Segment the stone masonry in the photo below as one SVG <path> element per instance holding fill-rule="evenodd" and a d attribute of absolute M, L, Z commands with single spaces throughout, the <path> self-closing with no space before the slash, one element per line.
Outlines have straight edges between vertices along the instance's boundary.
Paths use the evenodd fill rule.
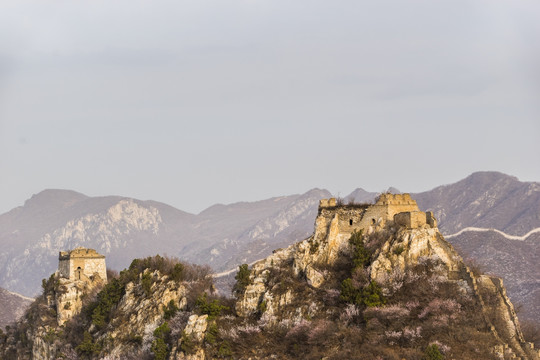
<path fill-rule="evenodd" d="M 418 228 L 426 225 L 432 228 L 437 226 L 436 221 L 431 212 L 426 213 L 420 211 L 416 202 L 411 198 L 410 194 L 395 194 L 385 193 L 380 195 L 375 204 L 358 204 L 337 206 L 337 202 L 335 198 L 321 200 L 319 206 L 319 214 L 330 221 L 336 217 L 338 224 L 339 232 L 349 234 L 355 231 L 366 230 L 377 225 L 383 226 L 388 221 L 394 221 L 400 225 L 410 228 Z"/>
<path fill-rule="evenodd" d="M 71 280 L 93 281 L 98 276 L 102 281 L 107 282 L 105 256 L 98 253 L 94 250 L 81 247 L 75 249 L 70 251 L 61 251 L 59 254 L 59 273 L 61 277 Z"/>
<path fill-rule="evenodd" d="M 70 251 L 60 252 L 59 257 L 59 265 L 57 273 L 59 277 L 59 287 L 54 294 L 54 301 L 49 305 L 56 308 L 58 325 L 60 326 L 80 312 L 82 308 L 82 295 L 97 287 L 104 285 L 107 281 L 105 257 L 92 249 L 79 247 Z"/>

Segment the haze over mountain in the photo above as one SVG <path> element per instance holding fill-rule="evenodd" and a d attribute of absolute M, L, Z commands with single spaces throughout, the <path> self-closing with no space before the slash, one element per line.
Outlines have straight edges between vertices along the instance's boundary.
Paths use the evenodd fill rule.
<path fill-rule="evenodd" d="M 4 329 L 6 325 L 10 324 L 19 318 L 30 304 L 34 300 L 29 298 L 23 297 L 21 295 L 10 292 L 6 289 L 0 288 L 0 329 Z"/>
<path fill-rule="evenodd" d="M 227 205 L 214 205 L 197 215 L 189 214 L 164 204 L 152 201 L 143 201 L 113 196 L 92 198 L 73 191 L 61 190 L 46 190 L 32 197 L 24 205 L 0 216 L 0 241 L 3 245 L 0 254 L 1 282 L 6 288 L 31 296 L 38 293 L 42 278 L 56 269 L 58 253 L 61 249 L 70 249 L 80 245 L 93 248 L 106 255 L 108 266 L 117 269 L 125 268 L 133 258 L 159 253 L 177 256 L 192 262 L 209 264 L 219 271 L 234 266 L 239 262 L 253 261 L 277 247 L 308 236 L 313 223 L 319 199 L 331 196 L 327 191 L 315 189 L 302 194 L 269 199 L 251 203 L 243 202 Z M 30 267 L 35 271 L 27 271 Z"/>
<path fill-rule="evenodd" d="M 216 204 L 196 215 L 185 212 L 155 201 L 144 201 L 116 196 L 90 197 L 70 190 L 45 190 L 26 201 L 24 205 L 0 216 L 0 286 L 32 297 L 40 291 L 41 280 L 57 268 L 58 251 L 81 246 L 92 248 L 107 256 L 108 267 L 122 270 L 134 258 L 160 253 L 179 257 L 190 262 L 210 264 L 217 272 L 232 269 L 241 263 L 249 263 L 268 255 L 275 249 L 305 238 L 312 232 L 319 199 L 332 196 L 327 190 L 313 189 L 303 194 L 277 197 L 255 202 L 240 202 L 228 205 Z M 510 176 L 494 172 L 479 172 L 454 184 L 441 186 L 429 191 L 413 194 L 421 209 L 434 211 L 442 232 L 448 236 L 468 227 L 492 228 L 514 235 L 523 235 L 540 226 L 540 184 L 521 182 Z M 538 241 L 534 236 L 522 243 L 492 232 L 465 232 L 449 239 L 463 249 L 465 258 L 473 258 L 488 270 L 505 278 L 511 299 L 526 306 L 527 317 L 540 320 L 529 304 L 538 304 L 538 275 L 532 271 L 519 271 L 513 266 L 499 266 L 501 256 L 509 263 L 514 259 L 523 269 L 537 267 Z M 370 202 L 378 193 L 357 189 L 343 199 Z M 487 248 L 497 249 L 498 257 L 489 251 L 479 250 Z M 530 255 L 524 258 L 523 251 Z"/>
<path fill-rule="evenodd" d="M 448 234 L 457 232 L 467 227 L 495 228 L 511 235 L 524 235 L 532 229 L 540 227 L 540 182 L 521 182 L 515 177 L 496 172 L 477 172 L 458 182 L 450 185 L 444 185 L 423 193 L 413 194 L 421 208 L 432 210 L 439 221 L 443 233 Z"/>

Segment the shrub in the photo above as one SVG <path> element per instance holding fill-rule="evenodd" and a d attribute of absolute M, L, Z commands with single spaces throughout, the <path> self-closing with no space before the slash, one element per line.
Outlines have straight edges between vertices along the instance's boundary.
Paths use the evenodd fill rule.
<path fill-rule="evenodd" d="M 170 339 L 170 333 L 171 331 L 167 322 L 164 322 L 163 324 L 155 329 L 153 334 L 155 338 L 151 346 L 151 350 L 154 355 L 156 360 L 166 360 L 169 354 L 169 349 L 168 342 Z"/>
<path fill-rule="evenodd" d="M 87 331 L 85 331 L 84 334 L 83 340 L 76 348 L 77 352 L 85 356 L 90 356 L 98 354 L 101 350 L 101 346 L 97 343 L 95 343 L 93 338 L 91 334 Z"/>
<path fill-rule="evenodd" d="M 532 342 L 534 344 L 535 348 L 540 348 L 540 324 L 536 324 L 535 322 L 527 320 L 520 320 L 522 332 L 526 341 L 528 342 Z"/>
<path fill-rule="evenodd" d="M 232 352 L 230 343 L 226 340 L 223 340 L 220 345 L 218 351 L 218 356 L 221 358 L 225 358 L 232 357 Z"/>
<path fill-rule="evenodd" d="M 170 328 L 168 324 L 168 322 L 164 322 L 163 324 L 155 329 L 153 335 L 157 338 L 161 338 L 166 339 L 170 333 Z"/>
<path fill-rule="evenodd" d="M 208 300 L 206 292 L 199 297 L 196 302 L 196 306 L 199 310 L 201 314 L 205 314 L 209 316 L 210 319 L 214 318 L 220 314 L 223 310 L 227 310 L 228 307 L 221 305 L 217 299 Z"/>
<path fill-rule="evenodd" d="M 263 300 L 263 301 L 260 302 L 258 306 L 258 312 L 261 316 L 267 309 L 267 302 Z"/>
<path fill-rule="evenodd" d="M 348 303 L 354 304 L 358 304 L 360 302 L 359 299 L 360 293 L 356 287 L 354 286 L 351 278 L 347 278 L 342 282 L 341 287 L 340 299 Z"/>
<path fill-rule="evenodd" d="M 193 354 L 195 351 L 195 344 L 191 337 L 183 331 L 182 334 L 180 348 L 185 354 Z"/>
<path fill-rule="evenodd" d="M 177 282 L 179 282 L 183 280 L 184 266 L 182 263 L 179 263 L 175 264 L 173 269 L 170 275 L 171 279 Z"/>
<path fill-rule="evenodd" d="M 154 355 L 155 360 L 166 360 L 168 356 L 169 352 L 168 346 L 163 339 L 159 338 L 153 341 L 151 347 L 151 351 Z"/>
<path fill-rule="evenodd" d="M 143 341 L 143 337 L 141 335 L 137 335 L 132 333 L 130 333 L 127 338 L 127 342 L 136 345 L 142 345 Z"/>
<path fill-rule="evenodd" d="M 206 265 L 204 266 L 192 264 L 185 264 L 179 261 L 179 259 L 172 257 L 163 257 L 157 254 L 156 256 L 133 260 L 128 269 L 122 271 L 120 275 L 126 283 L 132 281 L 137 281 L 139 274 L 147 269 L 151 272 L 158 271 L 163 275 L 167 275 L 173 280 L 178 282 L 183 281 L 197 281 L 206 278 L 211 272 L 211 268 Z"/>
<path fill-rule="evenodd" d="M 399 245 L 393 249 L 393 253 L 398 256 L 403 253 L 404 250 L 404 246 L 403 245 Z"/>
<path fill-rule="evenodd" d="M 362 300 L 363 304 L 369 307 L 380 306 L 385 304 L 386 300 L 382 293 L 380 286 L 376 282 L 372 280 L 367 287 L 363 289 L 362 294 Z"/>
<path fill-rule="evenodd" d="M 46 333 L 44 337 L 45 342 L 52 344 L 53 343 L 56 338 L 57 340 L 58 335 L 54 329 L 49 329 Z"/>
<path fill-rule="evenodd" d="M 383 295 L 380 286 L 376 282 L 372 280 L 367 286 L 362 289 L 356 287 L 351 279 L 347 278 L 342 282 L 341 286 L 341 290 L 340 299 L 348 303 L 354 304 L 358 306 L 363 306 L 372 307 L 384 305 L 386 303 L 386 299 Z"/>
<path fill-rule="evenodd" d="M 426 348 L 424 356 L 424 360 L 443 360 L 444 358 L 436 344 L 431 344 Z"/>
<path fill-rule="evenodd" d="M 179 309 L 176 305 L 174 301 L 175 300 L 170 300 L 170 301 L 167 306 L 165 306 L 163 307 L 164 315 L 164 319 L 167 320 L 168 320 L 174 317 L 176 313 Z"/>
<path fill-rule="evenodd" d="M 97 300 L 89 305 L 86 310 L 87 314 L 89 314 L 92 320 L 92 323 L 99 329 L 103 328 L 110 320 L 111 311 L 118 303 L 125 293 L 125 287 L 118 279 L 114 279 L 108 283 L 97 296 Z"/>
<path fill-rule="evenodd" d="M 148 296 L 151 294 L 151 287 L 153 283 L 153 278 L 152 274 L 148 271 L 142 275 L 141 281 L 141 285 L 147 297 Z"/>
<path fill-rule="evenodd" d="M 349 242 L 353 249 L 352 263 L 354 264 L 354 268 L 363 267 L 367 266 L 370 262 L 371 254 L 369 250 L 364 246 L 363 235 L 363 231 L 362 230 L 358 231 L 352 232 Z"/>
<path fill-rule="evenodd" d="M 58 288 L 60 284 L 59 279 L 53 272 L 47 280 L 46 279 L 42 279 L 42 284 L 43 294 L 46 294 L 55 290 L 58 289 Z"/>
<path fill-rule="evenodd" d="M 216 322 L 212 321 L 208 326 L 205 337 L 205 341 L 209 344 L 214 344 L 217 342 L 218 328 Z"/>
<path fill-rule="evenodd" d="M 248 265 L 249 264 L 243 264 L 239 266 L 239 269 L 235 277 L 236 282 L 233 288 L 233 293 L 238 296 L 239 295 L 244 292 L 246 288 L 250 283 L 250 271 Z"/>

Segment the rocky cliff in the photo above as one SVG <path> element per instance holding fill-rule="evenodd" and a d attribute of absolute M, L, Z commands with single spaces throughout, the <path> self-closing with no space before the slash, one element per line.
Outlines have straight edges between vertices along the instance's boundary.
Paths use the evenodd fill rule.
<path fill-rule="evenodd" d="M 55 270 L 58 250 L 80 246 L 93 248 L 106 255 L 110 268 L 121 269 L 127 266 L 133 258 L 162 253 L 178 256 L 186 261 L 209 264 L 217 271 L 231 270 L 241 263 L 248 263 L 269 256 L 274 249 L 288 246 L 311 235 L 319 199 L 330 196 L 327 190 L 313 189 L 301 195 L 282 196 L 261 201 L 212 206 L 198 215 L 189 214 L 158 202 L 116 197 L 88 197 L 75 192 L 63 190 L 46 190 L 32 197 L 24 205 L 0 216 L 0 286 L 27 296 L 35 296 L 40 290 L 41 280 Z M 539 232 L 529 233 L 540 228 L 540 184 L 533 182 L 522 182 L 513 177 L 494 172 L 479 172 L 455 183 L 414 195 L 421 209 L 433 211 L 438 220 L 441 231 L 466 259 L 473 259 L 487 271 L 504 278 L 510 298 L 523 309 L 519 315 L 535 324 L 540 324 L 540 302 L 538 277 L 536 271 L 540 247 Z M 345 197 L 345 203 L 352 200 L 372 202 L 377 194 L 358 189 Z M 35 271 L 25 271 L 32 266 Z"/>
<path fill-rule="evenodd" d="M 41 359 L 72 358 L 105 359 L 208 359 L 221 358 L 244 359 L 345 359 L 539 359 L 538 351 L 524 339 L 512 304 L 500 279 L 472 272 L 439 231 L 432 214 L 419 211 L 415 201 L 407 195 L 383 194 L 375 204 L 357 204 L 341 205 L 334 200 L 321 201 L 312 236 L 287 248 L 281 249 L 250 267 L 242 265 L 236 277 L 233 300 L 215 296 L 208 270 L 159 257 L 137 260 L 96 294 L 84 296 L 80 314 L 58 327 L 58 303 L 50 301 L 50 286 L 57 286 L 53 277 L 40 298 L 14 329 L 0 339 L 0 357 L 4 359 Z"/>
<path fill-rule="evenodd" d="M 369 356 L 358 355 L 353 349 L 340 349 L 337 353 L 348 358 L 421 358 L 418 348 L 429 348 L 434 343 L 441 353 L 448 358 L 463 358 L 538 359 L 539 354 L 532 344 L 525 342 L 512 304 L 508 298 L 501 279 L 485 275 L 473 274 L 450 244 L 443 237 L 434 224 L 404 224 L 391 217 L 370 218 L 372 206 L 361 207 L 352 205 L 319 210 L 315 231 L 311 237 L 288 248 L 276 251 L 270 257 L 253 265 L 250 273 L 249 282 L 236 304 L 236 311 L 241 317 L 260 317 L 259 323 L 276 326 L 286 323 L 294 324 L 291 331 L 299 327 L 309 336 L 317 337 L 315 329 L 319 327 L 333 329 L 325 335 L 332 337 L 335 330 L 339 332 L 343 342 L 358 345 L 358 340 L 347 339 L 350 335 L 341 327 L 345 324 L 356 326 L 361 345 L 370 352 Z M 365 223 L 361 220 L 366 217 L 374 221 Z M 335 319 L 336 325 L 330 324 L 328 319 Z M 334 346 L 339 346 L 340 341 L 335 340 Z M 327 356 L 333 351 L 323 351 Z"/>
<path fill-rule="evenodd" d="M 28 359 L 39 360 L 93 358 L 121 359 L 144 358 L 151 353 L 155 356 L 163 350 L 160 346 L 164 346 L 168 353 L 181 357 L 183 352 L 180 348 L 170 349 L 163 341 L 166 335 L 168 341 L 171 335 L 187 334 L 195 339 L 201 339 L 206 328 L 206 316 L 194 314 L 196 300 L 204 293 L 210 293 L 212 284 L 209 268 L 181 263 L 173 259 L 158 256 L 134 261 L 130 267 L 114 278 L 106 285 L 88 284 L 82 281 L 71 281 L 54 274 L 44 284 L 44 291 L 14 328 L 0 336 L 0 359 Z M 172 318 L 176 319 L 169 329 L 165 321 Z"/>

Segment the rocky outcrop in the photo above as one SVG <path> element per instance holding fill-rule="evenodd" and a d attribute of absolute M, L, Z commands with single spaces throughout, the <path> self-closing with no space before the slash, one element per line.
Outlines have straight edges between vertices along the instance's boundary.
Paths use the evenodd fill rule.
<path fill-rule="evenodd" d="M 146 274 L 152 276 L 152 284 L 150 290 L 147 294 L 140 283 L 131 282 L 126 285 L 125 293 L 118 305 L 116 309 L 116 315 L 102 334 L 99 339 L 103 340 L 108 339 L 113 339 L 106 351 L 113 356 L 120 356 L 126 353 L 134 347 L 133 339 L 142 339 L 142 343 L 151 343 L 153 339 L 153 331 L 163 322 L 164 310 L 172 301 L 179 310 L 185 309 L 187 303 L 186 296 L 187 291 L 186 287 L 174 281 L 170 281 L 167 276 L 161 274 L 157 271 L 151 272 L 147 270 L 139 277 L 141 278 Z"/>
<path fill-rule="evenodd" d="M 135 261 L 99 294 L 95 303 L 80 313 L 84 328 L 77 328 L 71 320 L 63 326 L 85 333 L 74 341 L 67 339 L 47 313 L 56 299 L 52 297 L 42 299 L 42 308 L 26 318 L 28 327 L 21 326 L 5 340 L 0 339 L 0 356 L 17 350 L 15 358 L 48 360 L 63 356 L 65 346 L 72 346 L 71 351 L 92 359 L 143 358 L 150 355 L 158 359 L 179 359 L 232 358 L 257 360 L 271 358 L 341 359 L 404 358 L 423 358 L 428 350 L 445 353 L 446 358 L 509 359 L 538 359 L 538 351 L 525 342 L 513 307 L 500 280 L 486 275 L 475 275 L 437 229 L 434 216 L 419 211 L 411 196 L 386 194 L 373 205 L 352 204 L 343 206 L 332 200 L 321 203 L 313 235 L 254 264 L 250 270 L 242 265 L 235 288 L 236 300 L 219 299 L 213 295 L 206 273 L 196 276 L 193 268 L 184 274 L 183 266 L 163 267 L 164 259 L 159 257 Z M 78 289 L 65 290 L 65 300 L 76 299 Z M 23 337 L 29 341 L 30 346 L 20 341 Z M 236 311 L 226 310 L 232 304 Z"/>
<path fill-rule="evenodd" d="M 193 268 L 190 282 L 174 280 L 158 271 L 146 268 L 134 278 L 133 269 L 129 275 L 124 274 L 124 278 L 134 279 L 129 281 L 115 279 L 96 296 L 97 286 L 88 282 L 70 280 L 53 276 L 45 284 L 45 292 L 33 305 L 29 312 L 4 339 L 0 333 L 0 358 L 10 359 L 55 360 L 59 358 L 66 358 L 119 359 L 149 356 L 159 336 L 156 332 L 159 326 L 164 329 L 165 337 L 169 337 L 171 329 L 166 323 L 176 314 L 180 314 L 172 329 L 178 333 L 184 333 L 193 343 L 188 353 L 184 352 L 180 339 L 177 347 L 169 351 L 170 359 L 205 359 L 205 354 L 202 345 L 208 324 L 208 315 L 199 315 L 186 310 L 190 289 L 193 285 L 199 291 L 208 291 L 209 284 L 202 278 L 193 278 Z M 103 318 L 95 317 L 100 306 L 107 307 L 101 313 Z M 69 335 L 71 331 L 79 332 L 80 335 Z M 187 320 L 184 324 L 181 319 L 185 316 Z M 81 337 L 83 331 L 83 339 L 72 341 Z"/>
<path fill-rule="evenodd" d="M 177 344 L 172 350 L 169 359 L 172 360 L 204 360 L 206 357 L 202 345 L 208 325 L 208 315 L 201 315 L 201 316 L 194 314 L 189 317 L 186 325 L 183 331 L 184 336 L 178 340 Z M 182 350 L 182 342 L 185 341 L 186 337 L 189 338 L 189 341 L 194 343 L 194 349 L 187 353 Z"/>
<path fill-rule="evenodd" d="M 59 284 L 58 291 L 55 292 L 55 300 L 51 307 L 57 308 L 57 316 L 58 326 L 62 326 L 67 321 L 80 312 L 82 308 L 82 295 L 89 292 L 92 288 L 85 281 L 74 281 L 67 279 L 59 278 Z M 101 287 L 104 284 L 100 284 Z"/>
<path fill-rule="evenodd" d="M 235 307 L 237 314 L 244 317 L 249 315 L 256 311 L 262 297 L 267 291 L 266 280 L 271 268 L 279 265 L 291 259 L 293 252 L 294 246 L 287 249 L 281 249 L 276 251 L 269 257 L 253 265 L 250 283 L 246 288 L 236 303 Z"/>
<path fill-rule="evenodd" d="M 389 273 L 396 271 L 405 271 L 415 266 L 419 263 L 419 259 L 424 258 L 436 257 L 445 266 L 448 276 L 455 276 L 463 266 L 461 259 L 457 253 L 448 242 L 445 241 L 438 229 L 425 227 L 418 229 L 409 229 L 402 227 L 397 227 L 395 231 L 391 228 L 386 233 L 385 240 L 376 253 L 375 258 L 371 265 L 371 279 L 382 283 Z"/>
<path fill-rule="evenodd" d="M 436 273 L 432 283 L 455 282 L 463 292 L 476 299 L 486 327 L 491 330 L 492 337 L 499 344 L 491 349 L 494 355 L 502 348 L 504 357 L 511 353 L 522 359 L 537 359 L 539 354 L 530 344 L 525 343 L 514 308 L 507 296 L 501 279 L 487 276 L 476 277 L 464 264 L 461 258 L 436 227 L 436 221 L 431 213 L 426 214 L 414 209 L 409 213 L 376 210 L 380 217 L 369 217 L 370 221 L 365 221 L 366 216 L 376 212 L 370 206 L 342 207 L 324 202 L 315 223 L 315 230 L 312 236 L 285 249 L 276 250 L 271 256 L 254 264 L 251 269 L 250 282 L 236 304 L 236 311 L 241 317 L 254 316 L 264 310 L 264 318 L 275 323 L 283 320 L 283 316 L 306 316 L 308 309 L 297 308 L 296 315 L 283 310 L 290 304 L 299 302 L 301 296 L 294 287 L 284 292 L 278 290 L 271 278 L 276 267 L 293 268 L 292 276 L 315 289 L 322 287 L 333 277 L 328 270 L 353 250 L 348 241 L 354 232 L 363 232 L 364 245 L 373 247 L 370 263 L 366 270 L 369 278 L 383 287 L 383 293 L 391 292 L 390 288 L 401 285 L 391 284 L 398 278 L 403 279 L 404 275 L 418 269 L 419 265 L 430 263 L 436 264 Z M 281 314 L 281 319 L 276 319 L 276 314 Z"/>

